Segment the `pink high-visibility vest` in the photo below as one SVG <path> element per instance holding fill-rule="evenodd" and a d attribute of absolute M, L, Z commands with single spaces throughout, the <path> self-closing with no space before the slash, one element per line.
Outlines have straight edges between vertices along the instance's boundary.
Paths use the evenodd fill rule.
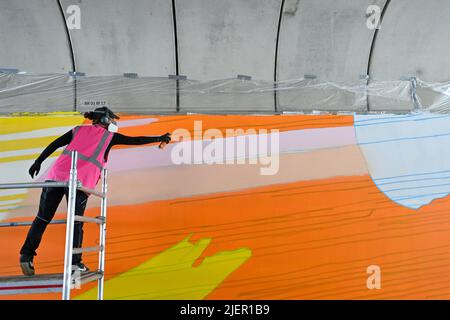
<path fill-rule="evenodd" d="M 44 180 L 51 180 L 64 182 L 69 181 L 70 176 L 71 158 L 71 151 L 78 151 L 77 166 L 77 180 L 81 181 L 83 186 L 91 189 L 95 188 L 101 176 L 101 172 L 105 165 L 104 154 L 114 134 L 99 125 L 88 125 L 86 126 L 78 126 L 72 129 L 72 139 L 63 152 L 53 164 Z"/>

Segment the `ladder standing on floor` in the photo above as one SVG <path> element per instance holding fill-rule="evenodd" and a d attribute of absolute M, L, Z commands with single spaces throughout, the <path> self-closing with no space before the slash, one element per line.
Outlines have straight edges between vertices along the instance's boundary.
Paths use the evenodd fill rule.
<path fill-rule="evenodd" d="M 99 262 L 97 272 L 90 272 L 81 276 L 80 283 L 84 283 L 92 281 L 98 280 L 98 300 L 103 300 L 104 290 L 105 245 L 106 227 L 107 199 L 107 170 L 103 168 L 102 183 L 102 191 L 100 192 L 83 187 L 77 179 L 77 152 L 72 150 L 71 157 L 71 164 L 70 177 L 68 182 L 48 182 L 0 184 L 0 189 L 40 188 L 45 187 L 68 187 L 67 219 L 49 222 L 52 224 L 66 224 L 64 271 L 62 275 L 59 274 L 47 275 L 8 277 L 0 277 L 0 294 L 9 294 L 32 293 L 62 291 L 62 300 L 69 300 L 74 280 L 72 273 L 72 255 L 86 252 L 99 251 Z M 84 222 L 91 222 L 99 224 L 100 228 L 100 235 L 99 246 L 84 248 L 73 248 L 74 225 L 75 221 Z M 101 216 L 94 218 L 75 215 L 76 193 L 77 189 L 101 198 Z M 0 227 L 30 226 L 32 222 L 10 222 L 8 223 L 0 223 Z"/>

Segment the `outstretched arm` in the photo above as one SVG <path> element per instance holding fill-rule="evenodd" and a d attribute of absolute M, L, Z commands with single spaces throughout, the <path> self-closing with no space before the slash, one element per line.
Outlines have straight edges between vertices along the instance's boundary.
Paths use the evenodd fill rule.
<path fill-rule="evenodd" d="M 119 133 L 115 133 L 112 139 L 105 152 L 105 160 L 109 159 L 108 158 L 109 152 L 112 146 L 117 145 L 139 145 L 148 144 L 152 143 L 159 142 L 169 143 L 171 139 L 169 132 L 161 136 L 129 136 L 123 135 Z"/>
<path fill-rule="evenodd" d="M 152 143 L 157 142 L 161 142 L 162 136 L 138 136 L 134 137 L 130 136 L 126 136 L 119 133 L 115 133 L 113 137 L 110 145 L 140 145 Z"/>
<path fill-rule="evenodd" d="M 71 130 L 66 133 L 55 140 L 47 146 L 29 169 L 29 173 L 32 178 L 39 173 L 42 162 L 46 159 L 54 152 L 59 148 L 64 146 L 70 143 L 72 139 L 72 132 Z"/>

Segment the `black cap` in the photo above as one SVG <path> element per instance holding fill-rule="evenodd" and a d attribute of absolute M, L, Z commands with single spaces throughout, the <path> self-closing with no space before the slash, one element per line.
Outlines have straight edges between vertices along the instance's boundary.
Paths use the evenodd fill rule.
<path fill-rule="evenodd" d="M 120 117 L 113 113 L 110 109 L 105 106 L 97 108 L 92 112 L 97 113 L 99 113 L 106 114 L 109 118 L 114 119 L 120 119 Z"/>

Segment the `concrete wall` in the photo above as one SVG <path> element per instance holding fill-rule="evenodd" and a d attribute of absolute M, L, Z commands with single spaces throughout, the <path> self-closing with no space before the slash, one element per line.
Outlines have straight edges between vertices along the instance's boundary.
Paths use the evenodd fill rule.
<path fill-rule="evenodd" d="M 367 66 L 374 30 L 367 29 L 365 11 L 370 4 L 376 4 L 383 8 L 385 0 L 374 1 L 368 0 L 359 1 L 335 0 L 308 0 L 304 1 L 292 0 L 286 0 L 284 8 L 280 27 L 279 54 L 277 69 L 277 79 L 282 80 L 302 78 L 306 75 L 313 75 L 321 79 L 355 84 L 359 83 L 360 76 L 367 73 Z M 359 111 L 365 110 L 366 106 L 364 99 L 356 99 L 354 94 L 337 90 L 321 88 L 317 90 L 281 91 L 278 95 L 278 110 L 283 111 L 308 110 L 340 110 L 347 109 Z"/>
<path fill-rule="evenodd" d="M 450 79 L 450 68 L 446 62 L 449 45 L 446 41 L 450 9 L 450 3 L 445 0 L 393 0 L 386 6 L 387 0 L 334 1 L 330 0 L 285 0 L 284 7 L 282 0 L 208 0 L 191 0 L 175 1 L 175 11 L 170 0 L 137 0 L 130 2 L 117 0 L 49 1 L 3 0 L 0 4 L 0 40 L 2 44 L 0 55 L 0 66 L 41 73 L 66 73 L 72 69 L 72 52 L 76 70 L 91 76 L 107 76 L 133 72 L 141 76 L 162 77 L 178 72 L 196 80 L 235 78 L 237 74 L 247 74 L 258 80 L 270 81 L 302 78 L 306 74 L 314 74 L 320 79 L 359 84 L 359 76 L 369 71 L 373 80 L 396 80 L 405 75 L 415 75 L 427 81 L 441 81 Z M 177 104 L 175 88 L 163 97 L 145 94 L 136 100 L 130 95 L 124 100 L 124 92 L 113 88 L 107 92 L 120 109 L 132 111 L 174 111 L 178 103 L 181 111 L 214 112 L 272 111 L 278 106 L 278 111 L 325 110 L 366 110 L 365 101 L 345 92 L 317 91 L 280 92 L 276 95 L 272 92 L 242 96 L 185 96 L 182 91 Z M 71 3 L 81 7 L 81 30 L 70 30 L 70 42 L 67 36 L 59 2 L 65 11 Z M 373 4 L 386 9 L 381 29 L 376 33 L 366 27 L 368 5 Z M 373 97 L 368 100 L 371 110 L 409 111 L 410 102 L 387 101 Z M 7 102 L 7 112 L 28 110 L 47 111 L 45 103 L 30 105 L 27 99 Z M 80 98 L 91 98 L 92 89 L 81 86 L 77 92 Z M 66 100 L 51 107 L 66 109 Z M 67 104 L 71 105 L 74 97 L 68 97 Z"/>
<path fill-rule="evenodd" d="M 379 80 L 398 79 L 403 76 L 415 75 L 426 81 L 444 81 L 450 79 L 450 66 L 448 62 L 448 53 L 450 49 L 449 34 L 450 22 L 450 2 L 446 0 L 431 0 L 427 1 L 415 0 L 395 0 L 390 3 L 384 17 L 381 29 L 374 47 L 371 70 L 373 78 Z"/>
<path fill-rule="evenodd" d="M 275 48 L 278 20 L 281 2 L 280 0 L 249 0 L 245 1 L 237 0 L 194 0 L 186 1 L 176 1 L 180 72 L 194 79 L 209 80 L 225 78 L 234 78 L 238 74 L 251 75 L 254 79 L 269 80 L 273 78 Z"/>
<path fill-rule="evenodd" d="M 234 78 L 239 74 L 249 75 L 254 79 L 269 80 L 273 79 L 278 20 L 281 4 L 281 0 L 252 0 L 248 1 L 234 0 L 196 0 L 186 1 L 176 1 L 178 44 L 180 73 L 193 79 L 208 80 Z M 202 112 L 226 110 L 230 112 L 238 112 L 261 111 L 272 112 L 274 108 L 273 93 L 263 94 L 241 94 L 195 95 L 182 93 L 180 97 L 180 111 Z M 229 83 L 228 88 L 233 90 L 233 86 L 246 87 L 238 79 Z"/>
<path fill-rule="evenodd" d="M 66 74 L 73 69 L 70 46 L 64 24 L 64 20 L 57 2 L 53 0 L 35 0 L 31 1 L 23 0 L 11 1 L 0 1 L 0 68 L 13 68 L 30 73 L 43 74 L 51 73 Z M 31 111 L 69 111 L 73 110 L 74 93 L 73 86 L 64 76 L 60 75 L 30 77 L 19 75 L 4 75 L 0 77 L 0 113 L 6 113 Z"/>
<path fill-rule="evenodd" d="M 81 29 L 72 29 L 70 33 L 74 49 L 75 61 L 78 70 L 92 76 L 105 75 L 116 75 L 126 73 L 137 73 L 143 76 L 166 76 L 175 73 L 174 39 L 171 2 L 166 0 L 135 0 L 131 1 L 113 0 L 84 0 L 77 3 L 72 0 L 62 0 L 63 7 L 67 8 L 70 4 L 78 4 L 81 10 Z"/>
<path fill-rule="evenodd" d="M 17 68 L 25 71 L 37 73 L 65 73 L 72 70 L 70 50 L 68 41 L 64 26 L 64 21 L 56 1 L 52 0 L 4 0 L 0 2 L 0 68 Z"/>
<path fill-rule="evenodd" d="M 315 75 L 321 78 L 333 81 L 357 81 L 361 74 L 365 74 L 367 70 L 367 63 L 374 31 L 367 28 L 365 12 L 369 4 L 376 4 L 383 8 L 385 0 L 361 0 L 357 1 L 339 0 L 305 0 L 301 1 L 287 0 L 283 12 L 280 30 L 278 72 L 278 80 L 301 78 L 306 74 Z"/>

